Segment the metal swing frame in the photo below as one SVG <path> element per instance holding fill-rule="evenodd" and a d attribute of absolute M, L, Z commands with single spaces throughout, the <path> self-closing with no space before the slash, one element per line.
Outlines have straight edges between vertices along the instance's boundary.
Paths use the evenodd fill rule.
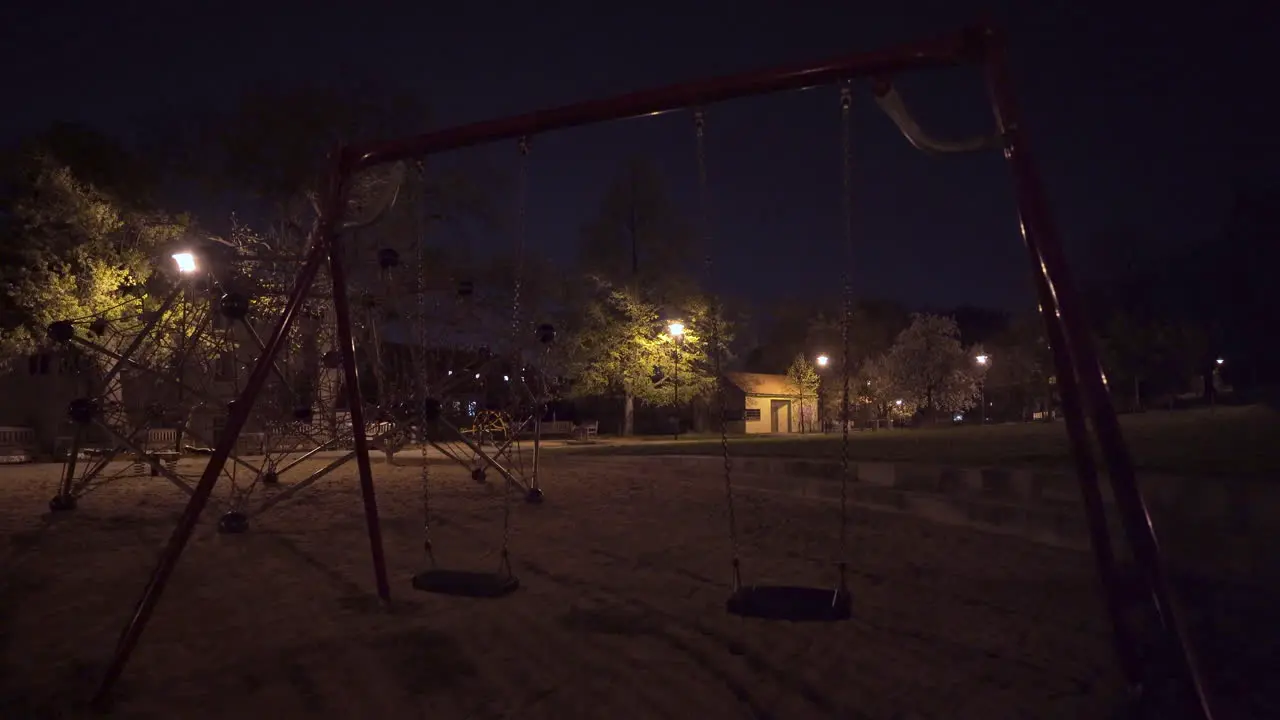
<path fill-rule="evenodd" d="M 347 181 L 353 173 L 370 166 L 503 140 L 513 140 L 556 130 L 701 106 L 742 97 L 828 84 L 855 78 L 882 79 L 904 71 L 975 64 L 982 70 L 1004 155 L 1011 173 L 1021 230 L 1054 363 L 1099 574 L 1104 589 L 1121 668 L 1131 685 L 1143 686 L 1147 678 L 1125 610 L 1130 604 L 1143 604 L 1158 617 L 1163 651 L 1200 718 L 1212 718 L 1212 710 L 1180 618 L 1174 606 L 1159 547 L 1100 367 L 1098 356 L 1015 102 L 1002 34 L 986 27 L 977 27 L 872 52 L 858 52 L 820 62 L 792 65 L 634 93 L 441 130 L 398 141 L 335 148 L 310 245 L 287 302 L 245 386 L 227 425 L 121 636 L 95 697 L 95 704 L 104 704 L 135 648 L 185 548 L 276 357 L 323 262 L 328 261 L 346 392 L 357 393 L 359 386 L 340 234 Z M 1099 469 L 1091 450 L 1087 420 L 1092 425 L 1126 538 L 1138 570 L 1136 592 L 1126 594 L 1119 582 L 1099 488 Z M 354 443 L 378 593 L 385 602 L 390 598 L 367 440 L 357 431 Z M 351 397 L 352 428 L 365 428 L 362 404 Z"/>

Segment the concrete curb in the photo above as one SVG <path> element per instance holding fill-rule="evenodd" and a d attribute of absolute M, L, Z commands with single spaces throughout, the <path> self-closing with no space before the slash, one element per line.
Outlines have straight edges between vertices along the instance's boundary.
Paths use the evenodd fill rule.
<path fill-rule="evenodd" d="M 851 502 L 863 507 L 909 514 L 936 522 L 1020 537 L 1040 544 L 1077 550 L 1089 550 L 1090 540 L 1077 479 L 1070 471 L 956 467 L 918 464 L 861 462 L 850 465 L 856 479 L 847 486 Z M 1280 478 L 1194 478 L 1147 474 L 1138 480 L 1165 553 L 1181 569 L 1251 577 L 1277 573 L 1275 558 L 1280 556 Z M 827 460 L 747 457 L 732 459 L 735 484 L 743 488 L 826 501 L 839 499 L 840 463 Z M 594 461 L 634 463 L 638 460 L 654 461 L 673 470 L 719 474 L 723 460 L 713 456 L 597 456 Z M 1121 549 L 1125 547 L 1108 484 L 1102 481 L 1113 541 Z"/>

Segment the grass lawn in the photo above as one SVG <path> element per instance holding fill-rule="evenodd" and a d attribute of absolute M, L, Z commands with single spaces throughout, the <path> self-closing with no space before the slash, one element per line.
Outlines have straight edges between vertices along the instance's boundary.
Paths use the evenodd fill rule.
<path fill-rule="evenodd" d="M 1280 475 L 1280 414 L 1261 405 L 1135 414 L 1120 417 L 1123 431 L 1139 470 L 1184 475 Z M 850 457 L 856 461 L 908 461 L 978 466 L 1071 467 L 1065 424 L 1060 421 L 1052 423 L 1031 423 L 853 432 L 850 436 Z M 840 458 L 841 442 L 840 434 L 779 436 L 731 436 L 730 453 L 739 456 L 817 457 Z M 620 455 L 719 454 L 719 438 L 699 436 L 678 441 L 659 438 L 574 447 L 571 452 Z"/>

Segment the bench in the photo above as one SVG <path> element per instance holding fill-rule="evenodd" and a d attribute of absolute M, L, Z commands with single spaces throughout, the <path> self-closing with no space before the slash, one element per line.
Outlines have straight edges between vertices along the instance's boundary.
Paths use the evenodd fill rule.
<path fill-rule="evenodd" d="M 598 434 L 598 421 L 594 421 L 587 422 L 574 426 L 573 431 L 573 435 L 574 439 L 589 442 L 594 440 Z"/>

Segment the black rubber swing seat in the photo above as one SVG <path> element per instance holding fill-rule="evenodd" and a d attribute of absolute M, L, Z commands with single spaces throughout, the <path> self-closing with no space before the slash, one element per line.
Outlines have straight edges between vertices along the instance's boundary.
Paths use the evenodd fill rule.
<path fill-rule="evenodd" d="M 412 580 L 413 587 L 420 591 L 459 597 L 480 598 L 498 598 L 511 594 L 519 588 L 519 580 L 514 575 L 498 572 L 483 572 L 433 569 L 415 575 Z"/>
<path fill-rule="evenodd" d="M 850 619 L 852 615 L 852 604 L 851 597 L 847 590 L 809 587 L 756 585 L 742 587 L 733 593 L 726 602 L 726 609 L 729 614 L 756 619 L 795 622 L 836 622 Z"/>

